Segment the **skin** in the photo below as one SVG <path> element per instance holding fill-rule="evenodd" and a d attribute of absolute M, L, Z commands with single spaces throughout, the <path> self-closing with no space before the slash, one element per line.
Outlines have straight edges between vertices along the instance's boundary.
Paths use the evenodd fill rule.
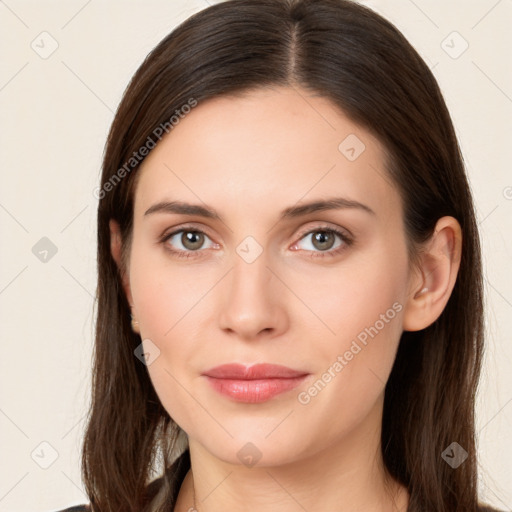
<path fill-rule="evenodd" d="M 386 475 L 381 456 L 380 438 L 384 392 L 402 331 L 423 329 L 440 315 L 453 289 L 460 261 L 461 233 L 459 223 L 449 216 L 439 219 L 433 238 L 424 245 L 419 267 L 413 267 L 408 260 L 400 195 L 386 173 L 383 147 L 375 137 L 351 121 L 328 100 L 298 88 L 259 89 L 239 97 L 214 98 L 199 104 L 159 143 L 142 164 L 135 194 L 133 238 L 127 268 L 123 268 L 123 285 L 144 341 L 148 340 L 161 351 L 147 369 L 161 402 L 171 416 L 188 435 L 192 466 L 180 490 L 175 511 L 186 512 L 194 505 L 193 486 L 199 512 L 242 511 L 406 511 L 408 491 Z M 238 403 L 212 389 L 200 373 L 227 362 L 281 364 L 311 374 L 300 387 L 258 404 Z M 358 335 L 379 320 L 395 303 L 395 314 L 307 405 L 298 401 L 299 392 L 308 390 L 349 348 Z M 278 216 L 285 208 L 336 196 L 361 202 L 373 210 L 373 214 L 357 208 L 320 211 L 281 221 Z M 174 213 L 144 214 L 153 204 L 173 200 L 207 205 L 222 216 L 223 221 Z M 206 232 L 203 244 L 183 245 L 182 233 L 163 243 L 161 235 L 178 230 L 182 226 Z M 354 242 L 348 246 L 335 234 L 332 248 L 315 243 L 314 233 L 331 228 L 351 233 Z M 355 134 L 365 145 L 364 151 L 352 162 L 337 148 L 349 134 Z M 256 446 L 262 457 L 252 468 L 242 463 L 236 453 L 249 442 Z M 240 246 L 254 255 L 254 247 L 244 244 L 247 236 L 254 237 L 263 252 L 250 264 L 236 252 Z M 111 220 L 112 254 L 120 266 L 121 240 L 117 223 Z M 178 258 L 165 248 L 187 251 L 192 258 Z M 344 247 L 338 255 L 328 256 L 339 247 Z"/>

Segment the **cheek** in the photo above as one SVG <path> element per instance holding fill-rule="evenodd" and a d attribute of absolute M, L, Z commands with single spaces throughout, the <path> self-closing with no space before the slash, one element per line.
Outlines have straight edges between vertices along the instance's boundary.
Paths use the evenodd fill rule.
<path fill-rule="evenodd" d="M 399 337 L 401 330 L 401 311 L 404 305 L 404 291 L 407 285 L 407 260 L 405 250 L 401 251 L 388 250 L 381 244 L 375 244 L 371 249 L 346 260 L 339 268 L 325 269 L 313 269 L 299 280 L 294 279 L 296 292 L 317 316 L 319 321 L 325 325 L 322 347 L 328 352 L 332 348 L 339 350 L 350 344 L 351 340 L 358 338 L 363 342 L 368 335 L 368 329 L 374 332 L 376 327 L 380 335 L 393 339 Z"/>
<path fill-rule="evenodd" d="M 209 289 L 207 273 L 187 268 L 187 263 L 178 263 L 167 258 L 162 248 L 134 244 L 130 262 L 130 285 L 134 302 L 136 306 L 142 336 L 152 338 L 163 341 L 172 338 L 175 329 L 179 328 L 181 322 L 189 323 L 189 315 L 194 314 L 200 305 L 201 299 Z"/>
<path fill-rule="evenodd" d="M 199 354 L 206 360 L 212 360 L 209 351 L 213 350 L 211 344 L 201 342 L 211 335 L 212 324 L 204 325 L 204 319 L 211 316 L 211 307 L 208 291 L 214 287 L 218 277 L 207 266 L 201 267 L 192 263 L 171 261 L 160 248 L 138 246 L 134 243 L 130 263 L 130 283 L 133 299 L 136 306 L 142 340 L 150 339 L 158 352 L 158 356 L 148 367 L 150 376 L 163 404 L 167 407 L 167 401 L 172 400 L 172 408 L 167 411 L 187 410 L 192 404 L 187 402 L 190 398 L 181 386 L 189 387 L 189 379 L 198 366 L 194 359 Z"/>
<path fill-rule="evenodd" d="M 184 265 L 169 263 L 159 250 L 133 245 L 130 263 L 130 283 L 133 299 L 136 305 L 142 339 L 153 355 L 152 360 L 147 369 L 154 388 L 163 406 L 179 425 L 188 429 L 197 422 L 204 421 L 197 409 L 197 405 L 187 390 L 191 390 L 190 373 L 193 364 L 192 360 L 197 349 L 192 341 L 199 336 L 194 330 L 197 324 L 194 320 L 201 314 L 202 298 L 208 288 L 204 285 L 206 277 L 186 270 Z"/>
<path fill-rule="evenodd" d="M 303 427 L 312 431 L 322 428 L 327 440 L 342 437 L 360 425 L 382 399 L 385 386 L 393 365 L 402 329 L 402 314 L 403 308 L 400 282 L 403 272 L 399 266 L 393 272 L 388 266 L 387 273 L 373 265 L 373 271 L 369 268 L 364 272 L 352 272 L 331 281 L 331 300 L 324 300 L 320 305 L 324 321 L 334 333 L 326 333 L 315 340 L 315 352 L 309 350 L 314 362 L 315 376 L 301 391 L 297 398 L 300 405 L 299 411 Z"/>
<path fill-rule="evenodd" d="M 404 292 L 407 282 L 407 258 L 405 249 L 395 250 L 382 244 L 374 245 L 372 250 L 349 261 L 335 272 L 325 275 L 310 276 L 301 286 L 300 292 L 312 310 L 319 312 L 322 321 L 328 328 L 322 336 L 317 336 L 315 344 L 316 369 L 321 381 L 310 393 L 306 390 L 305 402 L 320 391 L 323 396 L 320 400 L 313 398 L 317 403 L 328 402 L 342 404 L 355 414 L 360 413 L 372 405 L 383 389 L 391 371 L 402 331 L 402 318 L 404 306 Z M 314 281 L 315 287 L 310 287 Z"/>

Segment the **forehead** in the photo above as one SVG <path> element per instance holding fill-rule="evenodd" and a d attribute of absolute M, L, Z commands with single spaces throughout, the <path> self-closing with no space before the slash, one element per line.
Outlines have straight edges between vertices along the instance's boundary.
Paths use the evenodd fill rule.
<path fill-rule="evenodd" d="M 385 171 L 385 152 L 379 141 L 371 134 L 353 122 L 329 100 L 304 90 L 290 87 L 259 89 L 241 95 L 217 97 L 198 104 L 158 143 L 141 165 L 136 194 L 136 212 L 149 207 L 157 200 L 176 198 L 196 202 L 201 201 L 227 208 L 234 203 L 255 214 L 273 207 L 277 208 L 318 197 L 338 195 L 372 204 L 374 210 L 386 210 L 397 207 L 398 193 Z"/>

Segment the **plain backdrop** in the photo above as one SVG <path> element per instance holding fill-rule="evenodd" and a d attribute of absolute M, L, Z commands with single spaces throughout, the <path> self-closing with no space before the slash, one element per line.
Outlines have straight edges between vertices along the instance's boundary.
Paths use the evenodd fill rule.
<path fill-rule="evenodd" d="M 96 277 L 96 200 L 92 191 L 98 184 L 103 146 L 114 112 L 127 83 L 148 52 L 181 21 L 214 2 L 203 0 L 102 1 L 98 0 L 36 1 L 0 0 L 0 124 L 1 150 L 0 227 L 2 235 L 0 258 L 0 328 L 2 348 L 0 360 L 0 511 L 38 512 L 49 511 L 87 501 L 80 478 L 79 458 L 86 411 L 89 399 Z M 512 250 L 512 176 L 511 169 L 512 71 L 510 64 L 512 0 L 390 0 L 373 0 L 364 2 L 394 23 L 422 55 L 437 77 L 454 121 L 464 155 L 478 211 L 485 265 L 487 348 L 477 410 L 482 498 L 504 510 L 512 510 L 512 281 L 510 269 Z"/>

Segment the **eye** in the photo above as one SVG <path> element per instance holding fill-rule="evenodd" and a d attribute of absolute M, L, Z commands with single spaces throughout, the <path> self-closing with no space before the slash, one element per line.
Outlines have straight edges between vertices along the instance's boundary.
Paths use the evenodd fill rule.
<path fill-rule="evenodd" d="M 308 232 L 301 236 L 300 241 L 292 246 L 290 250 L 304 250 L 311 253 L 310 257 L 318 257 L 335 256 L 339 254 L 353 243 L 352 237 L 343 232 L 331 227 L 320 226 Z M 183 227 L 179 229 L 163 236 L 160 241 L 164 244 L 165 248 L 175 256 L 184 258 L 199 257 L 203 249 L 219 248 L 221 246 L 211 241 L 207 234 L 199 229 Z M 309 243 L 305 243 L 306 247 L 300 247 L 300 243 L 309 239 Z M 204 247 L 205 241 L 210 240 L 209 246 Z M 339 240 L 336 246 L 336 239 Z"/>
<path fill-rule="evenodd" d="M 341 231 L 330 227 L 318 227 L 302 236 L 300 241 L 292 246 L 291 250 L 297 250 L 297 248 L 312 252 L 311 257 L 336 256 L 352 244 L 352 240 L 348 235 Z M 299 242 L 306 241 L 305 246 L 301 247 Z M 340 241 L 335 246 L 337 237 Z"/>
<path fill-rule="evenodd" d="M 213 243 L 203 231 L 196 229 L 188 228 L 182 228 L 182 229 L 175 231 L 163 236 L 161 241 L 169 251 L 179 257 L 194 257 L 194 252 L 198 252 L 202 249 L 205 249 L 204 244 L 206 239 L 210 240 L 211 244 L 208 248 L 215 248 L 219 247 L 218 244 Z"/>

